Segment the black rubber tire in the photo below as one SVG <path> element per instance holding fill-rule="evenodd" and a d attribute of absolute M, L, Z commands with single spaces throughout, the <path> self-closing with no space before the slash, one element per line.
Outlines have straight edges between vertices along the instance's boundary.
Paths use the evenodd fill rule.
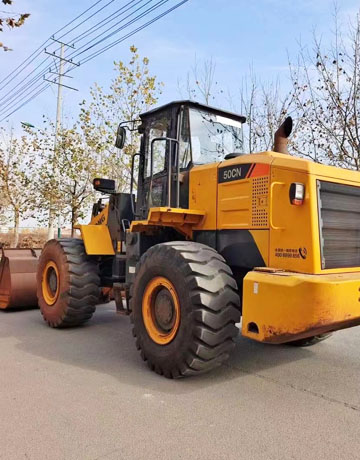
<path fill-rule="evenodd" d="M 136 338 L 136 346 L 141 352 L 142 357 L 153 371 L 168 378 L 178 378 L 210 371 L 223 363 L 229 356 L 234 347 L 234 339 L 239 332 L 235 324 L 240 321 L 240 301 L 235 280 L 223 257 L 210 247 L 199 243 L 179 241 L 159 244 L 150 248 L 141 258 L 136 268 L 136 276 L 130 292 L 131 318 L 133 325 L 133 334 Z M 180 307 L 180 324 L 176 336 L 168 345 L 160 345 L 154 342 L 147 333 L 142 316 L 142 300 L 144 291 L 150 280 L 158 276 L 164 276 L 174 285 L 179 299 Z"/>
<path fill-rule="evenodd" d="M 290 342 L 288 344 L 292 346 L 303 347 L 311 346 L 323 341 L 327 339 L 332 336 L 332 333 L 327 333 L 323 334 L 317 335 L 314 336 Z"/>
<path fill-rule="evenodd" d="M 97 260 L 86 254 L 82 240 L 70 238 L 55 240 L 51 240 L 46 243 L 40 257 L 38 266 L 37 277 L 37 293 L 39 306 L 44 319 L 50 327 L 57 328 L 71 327 L 80 325 L 89 320 L 92 316 L 95 310 L 95 306 L 99 302 L 100 290 L 100 280 Z M 44 268 L 49 261 L 55 262 L 59 272 L 59 281 L 60 289 L 58 297 L 54 305 L 48 305 L 43 295 L 42 288 L 42 280 Z"/>

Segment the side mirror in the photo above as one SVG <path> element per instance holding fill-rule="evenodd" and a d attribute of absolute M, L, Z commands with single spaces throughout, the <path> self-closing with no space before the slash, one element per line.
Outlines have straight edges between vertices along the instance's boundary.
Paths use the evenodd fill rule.
<path fill-rule="evenodd" d="M 93 186 L 96 191 L 107 194 L 112 194 L 116 192 L 115 181 L 111 179 L 97 178 L 96 177 L 93 181 Z"/>
<path fill-rule="evenodd" d="M 115 143 L 115 147 L 119 149 L 121 149 L 124 147 L 126 138 L 126 130 L 124 126 L 119 125 L 117 131 Z"/>

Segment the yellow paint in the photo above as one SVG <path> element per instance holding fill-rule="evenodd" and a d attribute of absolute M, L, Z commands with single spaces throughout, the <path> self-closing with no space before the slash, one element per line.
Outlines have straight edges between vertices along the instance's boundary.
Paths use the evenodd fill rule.
<path fill-rule="evenodd" d="M 197 166 L 191 169 L 189 183 L 189 209 L 200 209 L 205 211 L 205 218 L 198 225 L 193 227 L 194 230 L 216 230 L 217 226 L 217 180 L 218 168 L 219 162 L 207 165 Z"/>
<path fill-rule="evenodd" d="M 91 225 L 107 225 L 108 223 L 109 208 L 109 204 L 107 204 L 103 210 L 97 215 L 91 219 L 90 224 Z"/>
<path fill-rule="evenodd" d="M 252 181 L 249 179 L 243 179 L 238 181 L 226 182 L 218 185 L 218 229 L 247 229 L 251 228 L 252 208 Z"/>
<path fill-rule="evenodd" d="M 79 227 L 84 244 L 87 255 L 114 255 L 115 253 L 111 239 L 108 227 L 104 225 L 80 225 Z"/>
<path fill-rule="evenodd" d="M 216 167 L 253 163 L 271 166 L 269 177 L 251 177 L 218 184 L 218 193 L 217 226 L 218 230 L 229 229 L 248 229 L 252 232 L 256 229 L 264 229 L 259 242 L 255 239 L 265 262 L 270 267 L 304 273 L 315 274 L 354 272 L 360 272 L 360 267 L 322 270 L 321 264 L 318 213 L 317 190 L 317 180 L 327 180 L 342 184 L 360 186 L 360 172 L 347 170 L 315 163 L 308 160 L 274 152 L 263 152 L 256 154 L 240 156 L 216 165 Z M 303 205 L 299 206 L 291 205 L 289 198 L 289 190 L 292 182 L 299 182 L 305 184 L 305 199 Z M 302 252 L 306 251 L 306 258 L 301 258 L 299 251 L 300 247 Z M 268 237 L 264 236 L 267 230 Z"/>
<path fill-rule="evenodd" d="M 138 232 L 145 231 L 157 226 L 173 227 L 181 233 L 191 238 L 193 229 L 203 220 L 206 213 L 203 211 L 190 209 L 172 208 L 160 207 L 158 208 L 150 208 L 147 220 L 137 221 L 132 221 L 130 228 L 130 232 Z"/>
<path fill-rule="evenodd" d="M 268 198 L 269 192 L 270 165 L 271 157 L 263 157 L 262 160 L 260 155 L 245 155 L 222 163 L 219 167 L 232 165 L 234 166 L 244 164 L 256 164 L 254 170 L 251 169 L 248 173 L 250 177 L 218 184 L 218 215 L 217 225 L 219 230 L 230 229 L 267 229 L 269 226 L 269 202 Z"/>
<path fill-rule="evenodd" d="M 122 241 L 117 241 L 117 251 L 118 253 L 122 252 Z"/>
<path fill-rule="evenodd" d="M 256 271 L 248 272 L 244 280 L 242 332 L 244 336 L 260 341 L 282 343 L 296 338 L 310 336 L 329 331 L 360 324 L 360 303 L 359 299 L 360 273 L 351 273 L 320 275 L 297 274 L 290 272 L 274 272 Z M 259 330 L 258 334 L 248 330 L 249 323 L 255 323 Z"/>
<path fill-rule="evenodd" d="M 55 262 L 51 260 L 46 265 L 43 271 L 41 284 L 42 286 L 42 291 L 43 297 L 46 303 L 51 306 L 55 304 L 58 298 L 60 287 L 60 283 L 59 272 L 57 266 Z M 50 276 L 55 274 L 56 280 L 56 288 L 55 292 L 51 289 L 50 284 Z"/>
<path fill-rule="evenodd" d="M 180 318 L 181 314 L 180 309 L 180 304 L 176 290 L 172 283 L 166 277 L 155 277 L 149 282 L 144 291 L 142 303 L 142 314 L 145 327 L 151 339 L 156 343 L 160 345 L 167 345 L 175 338 L 180 324 Z M 160 290 L 165 289 L 171 294 L 173 306 L 173 314 L 170 330 L 166 331 L 162 330 L 157 323 L 156 318 L 155 303 L 156 297 Z"/>
<path fill-rule="evenodd" d="M 280 160 L 275 158 L 274 162 L 271 168 L 270 205 L 270 234 L 269 263 L 270 267 L 311 274 L 339 273 L 360 271 L 360 267 L 323 270 L 321 266 L 317 188 L 317 180 L 328 180 L 343 184 L 360 186 L 360 173 L 327 166 L 309 163 L 308 169 L 312 174 L 307 173 L 306 168 L 288 169 L 275 165 Z M 290 203 L 289 196 L 289 189 L 292 182 L 299 182 L 305 184 L 305 196 L 304 203 L 300 206 L 295 206 Z M 306 258 L 299 257 L 299 248 L 306 249 Z M 333 176 L 331 178 L 324 176 L 325 171 Z M 294 167 L 299 163 L 299 159 L 294 159 Z M 338 170 L 339 178 L 333 177 Z M 283 161 L 289 166 L 291 160 Z M 306 160 L 301 160 L 301 166 Z M 285 257 L 278 256 L 285 253 Z M 357 177 L 357 183 L 353 182 Z"/>
<path fill-rule="evenodd" d="M 271 182 L 269 199 L 270 205 L 270 236 L 269 263 L 270 267 L 306 273 L 320 273 L 320 250 L 318 221 L 317 198 L 316 179 L 310 175 L 294 170 L 288 170 L 272 166 L 271 171 Z M 305 187 L 305 196 L 304 203 L 300 206 L 295 206 L 290 203 L 289 194 L 290 185 L 294 182 L 304 183 Z M 306 258 L 300 257 L 299 248 L 306 254 Z"/>
<path fill-rule="evenodd" d="M 317 180 L 328 180 L 343 184 L 360 186 L 360 173 L 315 163 L 308 160 L 274 152 L 262 152 L 257 154 L 245 155 L 218 163 L 193 167 L 189 174 L 189 209 L 163 208 L 151 208 L 146 220 L 132 222 L 130 232 L 152 231 L 159 226 L 172 227 L 191 240 L 194 230 L 227 230 L 246 229 L 250 231 L 267 266 L 278 269 L 289 270 L 300 273 L 315 274 L 354 272 L 360 272 L 360 267 L 321 270 L 317 193 Z M 107 227 L 109 210 L 108 204 L 101 213 L 92 219 L 89 227 L 105 227 L 106 231 L 93 230 L 100 233 L 84 235 L 88 230 L 81 230 L 87 249 L 93 254 L 105 253 L 114 254 Z M 218 167 L 246 164 L 254 163 L 258 166 L 262 165 L 267 174 L 254 174 L 247 178 L 218 184 Z M 305 199 L 303 205 L 299 206 L 290 205 L 289 190 L 291 182 L 299 182 L 305 184 Z M 301 257 L 299 249 L 306 255 Z"/>

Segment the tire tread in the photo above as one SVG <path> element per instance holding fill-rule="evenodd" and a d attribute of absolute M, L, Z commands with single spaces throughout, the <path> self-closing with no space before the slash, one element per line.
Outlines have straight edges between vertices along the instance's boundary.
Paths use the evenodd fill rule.
<path fill-rule="evenodd" d="M 131 318 L 133 325 L 133 334 L 136 339 L 136 346 L 140 351 L 142 359 L 148 362 L 148 366 L 157 373 L 169 378 L 178 378 L 203 373 L 220 366 L 229 356 L 235 345 L 234 340 L 238 333 L 238 328 L 234 325 L 240 321 L 240 300 L 237 290 L 237 285 L 230 268 L 225 262 L 224 258 L 215 250 L 197 242 L 175 242 L 163 243 L 152 247 L 142 256 L 136 268 L 137 275 L 141 268 L 149 263 L 160 255 L 166 256 L 170 263 L 175 263 L 183 275 L 188 288 L 192 306 L 193 324 L 193 334 L 186 351 L 179 361 L 171 363 L 171 367 L 161 367 L 148 356 L 141 337 L 141 333 L 138 329 L 132 312 Z M 133 295 L 134 285 L 130 287 L 131 309 L 134 313 Z"/>
<path fill-rule="evenodd" d="M 48 243 L 61 245 L 60 246 L 68 266 L 69 284 L 69 288 L 66 293 L 67 297 L 67 307 L 65 312 L 58 321 L 51 321 L 46 318 L 46 314 L 41 310 L 44 319 L 50 327 L 59 328 L 79 326 L 90 319 L 95 311 L 96 305 L 98 303 L 100 292 L 100 282 L 99 271 L 97 262 L 86 254 L 83 241 L 79 239 L 66 238 L 56 240 L 52 240 Z"/>

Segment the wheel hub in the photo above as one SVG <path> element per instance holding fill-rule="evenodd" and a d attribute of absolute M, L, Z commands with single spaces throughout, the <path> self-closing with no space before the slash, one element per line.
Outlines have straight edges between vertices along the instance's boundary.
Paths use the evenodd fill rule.
<path fill-rule="evenodd" d="M 167 278 L 159 276 L 154 278 L 149 282 L 144 291 L 142 305 L 142 313 L 144 325 L 150 338 L 156 343 L 160 345 L 167 345 L 175 338 L 180 324 L 180 303 L 174 286 Z"/>
<path fill-rule="evenodd" d="M 57 290 L 57 286 L 58 282 L 56 273 L 54 269 L 52 267 L 49 271 L 48 280 L 49 288 L 54 296 Z"/>
<path fill-rule="evenodd" d="M 55 262 L 49 261 L 46 265 L 43 271 L 42 282 L 42 291 L 45 302 L 49 305 L 53 305 L 57 301 L 59 293 L 59 272 Z"/>
<path fill-rule="evenodd" d="M 170 292 L 166 289 L 161 289 L 156 296 L 154 304 L 154 313 L 156 321 L 158 325 L 163 331 L 168 332 L 171 330 L 174 325 L 175 319 L 175 311 L 174 304 Z"/>

